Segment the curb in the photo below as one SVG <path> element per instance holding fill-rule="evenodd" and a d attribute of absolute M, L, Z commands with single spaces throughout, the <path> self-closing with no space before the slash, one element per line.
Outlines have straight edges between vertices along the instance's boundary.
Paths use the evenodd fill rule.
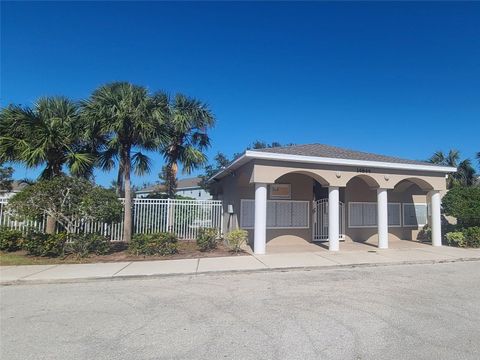
<path fill-rule="evenodd" d="M 183 276 L 190 277 L 194 276 L 231 275 L 276 272 L 305 271 L 310 271 L 335 270 L 376 267 L 410 265 L 428 265 L 449 263 L 462 262 L 469 262 L 480 261 L 480 258 L 476 257 L 472 258 L 460 258 L 454 259 L 432 260 L 405 261 L 395 262 L 369 263 L 328 265 L 324 266 L 286 267 L 268 268 L 244 270 L 230 270 L 208 271 L 184 273 L 154 274 L 148 275 L 127 275 L 115 276 L 95 277 L 79 278 L 63 279 L 41 280 L 25 280 L 23 279 L 11 281 L 0 282 L 0 287 L 6 286 L 25 285 L 60 284 L 111 281 L 140 280 L 157 279 Z"/>

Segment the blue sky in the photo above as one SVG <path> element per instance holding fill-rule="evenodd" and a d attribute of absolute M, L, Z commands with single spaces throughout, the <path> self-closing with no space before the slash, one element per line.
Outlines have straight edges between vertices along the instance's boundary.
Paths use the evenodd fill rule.
<path fill-rule="evenodd" d="M 289 143 L 322 143 L 414 159 L 427 159 L 436 149 L 458 148 L 464 157 L 472 157 L 480 148 L 480 3 L 405 3 L 357 2 L 349 3 L 237 2 L 233 3 L 91 2 L 55 2 L 49 3 L 1 2 L 1 105 L 16 103 L 28 105 L 41 96 L 62 94 L 75 99 L 86 98 L 98 85 L 121 79 L 145 86 L 152 91 L 182 92 L 207 102 L 216 115 L 217 125 L 211 133 L 212 140 L 211 157 L 218 151 L 231 155 L 242 150 L 256 139 Z M 153 154 L 154 168 L 151 175 L 133 179 L 136 184 L 156 180 L 162 161 L 160 156 Z M 16 178 L 35 177 L 39 171 L 16 166 Z M 107 185 L 116 174 L 97 172 L 96 181 Z"/>

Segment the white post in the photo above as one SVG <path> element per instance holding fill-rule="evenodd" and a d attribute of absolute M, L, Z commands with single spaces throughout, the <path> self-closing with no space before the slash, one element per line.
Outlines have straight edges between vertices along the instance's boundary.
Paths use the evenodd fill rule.
<path fill-rule="evenodd" d="M 377 214 L 378 236 L 378 248 L 383 249 L 388 249 L 388 200 L 387 189 L 377 188 Z"/>
<path fill-rule="evenodd" d="M 329 187 L 328 192 L 329 192 L 328 213 L 328 227 L 329 249 L 331 251 L 339 251 L 339 187 Z"/>
<path fill-rule="evenodd" d="M 441 223 L 440 200 L 440 195 L 439 191 L 431 191 L 431 226 L 432 246 L 442 246 Z"/>
<path fill-rule="evenodd" d="M 267 200 L 267 185 L 264 183 L 255 183 L 255 209 L 254 232 L 254 254 L 265 254 L 266 246 L 266 222 Z"/>
<path fill-rule="evenodd" d="M 169 232 L 170 231 L 169 226 L 170 226 L 169 222 L 170 218 L 170 199 L 167 198 L 166 211 L 166 227 L 165 232 Z"/>

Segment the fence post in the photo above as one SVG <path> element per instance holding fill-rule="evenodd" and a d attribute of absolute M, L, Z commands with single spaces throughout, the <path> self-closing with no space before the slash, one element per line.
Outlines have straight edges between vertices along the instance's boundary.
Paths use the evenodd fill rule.
<path fill-rule="evenodd" d="M 171 199 L 167 198 L 167 203 L 166 220 L 166 231 L 169 232 L 170 230 L 170 200 Z"/>
<path fill-rule="evenodd" d="M 223 206 L 224 205 L 218 207 L 218 208 L 220 212 L 220 234 L 223 239 L 224 233 L 224 215 Z"/>

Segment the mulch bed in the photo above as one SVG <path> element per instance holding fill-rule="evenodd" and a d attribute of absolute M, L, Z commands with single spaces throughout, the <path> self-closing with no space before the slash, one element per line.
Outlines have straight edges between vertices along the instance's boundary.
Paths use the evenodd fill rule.
<path fill-rule="evenodd" d="M 142 255 L 138 256 L 130 254 L 126 248 L 126 244 L 122 243 L 114 244 L 114 248 L 113 253 L 106 255 L 91 255 L 87 260 L 96 259 L 89 262 L 104 262 L 135 261 L 163 260 L 182 259 L 200 258 L 215 257 L 231 256 L 236 255 L 232 252 L 221 243 L 219 243 L 217 249 L 203 252 L 198 249 L 195 241 L 178 241 L 178 252 L 177 254 L 162 256 L 144 256 Z M 237 256 L 248 255 L 246 252 L 240 252 Z"/>
<path fill-rule="evenodd" d="M 25 264 L 39 263 L 65 264 L 70 263 L 87 263 L 110 262 L 119 262 L 163 260 L 183 259 L 200 258 L 215 257 L 234 256 L 235 254 L 225 247 L 224 243 L 219 243 L 217 249 L 203 252 L 198 249 L 195 241 L 183 241 L 178 242 L 178 254 L 163 256 L 152 256 L 134 255 L 128 252 L 127 244 L 123 243 L 112 243 L 112 253 L 105 255 L 98 255 L 92 254 L 85 258 L 78 258 L 73 255 L 69 255 L 63 258 L 48 258 L 28 256 L 25 251 L 17 251 L 10 254 L 19 256 L 26 259 Z M 236 255 L 240 256 L 249 255 L 245 252 L 241 252 Z M 0 258 L 0 265 L 7 265 L 2 263 Z"/>

